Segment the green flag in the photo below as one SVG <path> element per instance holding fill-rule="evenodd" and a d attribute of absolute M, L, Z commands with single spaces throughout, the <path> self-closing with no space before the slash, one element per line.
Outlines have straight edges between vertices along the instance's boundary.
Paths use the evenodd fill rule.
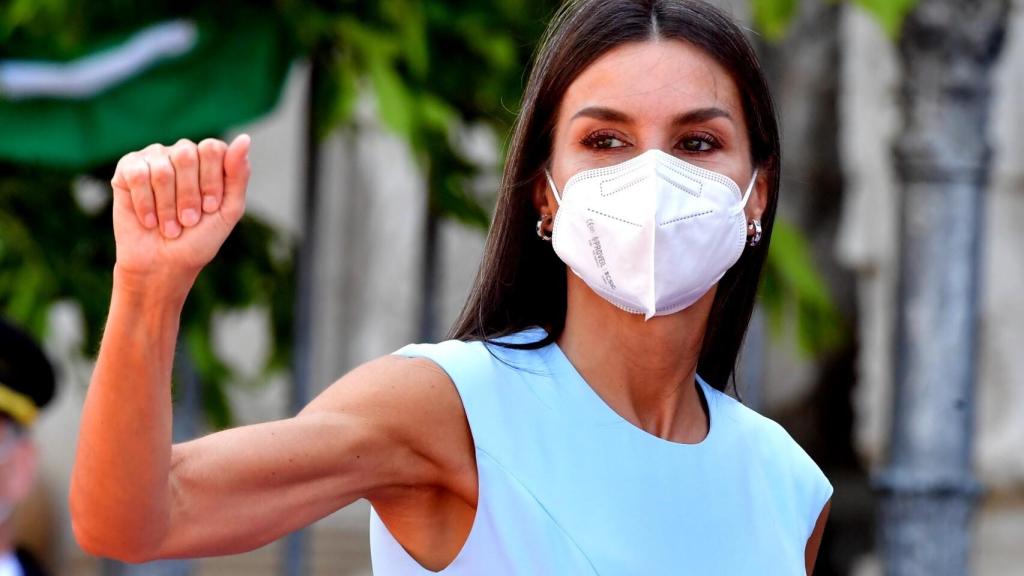
<path fill-rule="evenodd" d="M 180 138 L 199 138 L 212 135 L 265 113 L 275 105 L 294 53 L 282 27 L 270 15 L 248 17 L 229 27 L 191 20 L 170 20 L 154 24 L 124 36 L 95 43 L 98 48 L 70 61 L 0 59 L 0 160 L 82 170 L 117 158 L 122 154 L 154 142 L 169 144 Z"/>

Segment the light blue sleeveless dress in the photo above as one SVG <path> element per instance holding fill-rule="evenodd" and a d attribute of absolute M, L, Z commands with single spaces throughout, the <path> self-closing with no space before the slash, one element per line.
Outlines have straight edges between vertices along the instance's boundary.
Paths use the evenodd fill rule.
<path fill-rule="evenodd" d="M 704 576 L 721 575 L 796 576 L 805 574 L 805 546 L 821 510 L 832 495 L 832 486 L 818 466 L 782 427 L 697 378 L 710 413 L 710 432 L 699 444 L 686 444 L 662 439 L 637 427 L 616 413 L 585 381 L 555 343 L 536 350 L 513 350 L 476 342 L 448 341 L 436 344 L 416 344 L 403 347 L 394 354 L 429 358 L 447 372 L 459 392 L 474 440 L 479 482 L 478 506 L 469 536 L 454 561 L 438 573 L 427 569 L 410 556 L 370 507 L 371 560 L 375 576 L 444 575 L 475 576 Z M 506 338 L 510 342 L 535 342 L 546 333 L 537 327 Z"/>

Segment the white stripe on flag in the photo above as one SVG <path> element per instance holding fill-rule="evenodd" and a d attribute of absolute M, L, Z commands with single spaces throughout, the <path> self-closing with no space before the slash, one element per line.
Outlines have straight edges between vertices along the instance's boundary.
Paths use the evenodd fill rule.
<path fill-rule="evenodd" d="M 0 60 L 0 96 L 11 100 L 38 97 L 75 98 L 87 98 L 130 78 L 163 59 L 176 57 L 193 49 L 197 41 L 198 31 L 193 21 L 175 20 L 161 23 L 140 30 L 118 46 L 68 62 L 58 62 L 23 60 Z"/>

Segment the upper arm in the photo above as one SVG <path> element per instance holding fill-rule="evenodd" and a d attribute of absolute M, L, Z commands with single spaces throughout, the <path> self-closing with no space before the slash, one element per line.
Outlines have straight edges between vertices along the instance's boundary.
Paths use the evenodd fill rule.
<path fill-rule="evenodd" d="M 230 429 L 172 447 L 170 486 L 171 495 L 170 528 L 155 557 L 205 556 L 236 553 L 256 548 L 314 521 L 357 500 L 393 486 L 412 486 L 438 482 L 445 476 L 443 469 L 453 461 L 444 448 L 443 434 L 452 429 L 451 397 L 456 392 L 444 390 L 447 377 L 429 362 L 386 356 L 362 365 L 335 382 L 293 418 Z"/>
<path fill-rule="evenodd" d="M 806 573 L 809 575 L 813 574 L 813 570 L 824 530 L 830 510 L 831 502 L 830 498 L 825 504 L 819 516 L 811 535 L 806 544 L 805 553 Z"/>
<path fill-rule="evenodd" d="M 448 487 L 453 471 L 462 470 L 469 466 L 475 470 L 471 451 L 457 449 L 473 446 L 460 397 L 447 373 L 431 360 L 390 355 L 359 367 L 348 375 L 357 380 L 362 372 L 374 371 L 375 386 L 346 386 L 344 378 L 307 406 L 299 415 L 325 413 L 352 413 L 373 421 L 374 437 L 388 447 L 390 453 L 373 458 L 360 497 L 372 498 L 393 488 L 430 485 Z"/>

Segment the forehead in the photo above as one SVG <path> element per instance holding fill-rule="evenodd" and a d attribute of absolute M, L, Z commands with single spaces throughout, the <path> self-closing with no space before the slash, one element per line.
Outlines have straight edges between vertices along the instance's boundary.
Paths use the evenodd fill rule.
<path fill-rule="evenodd" d="M 687 42 L 669 39 L 658 39 L 648 41 L 628 43 L 609 50 L 588 66 L 568 87 L 560 107 L 560 118 L 570 117 L 576 110 L 589 106 L 605 106 L 622 110 L 639 119 L 653 122 L 663 118 L 671 118 L 682 112 L 698 108 L 717 107 L 725 110 L 739 122 L 743 117 L 737 87 L 727 70 L 702 50 Z"/>

